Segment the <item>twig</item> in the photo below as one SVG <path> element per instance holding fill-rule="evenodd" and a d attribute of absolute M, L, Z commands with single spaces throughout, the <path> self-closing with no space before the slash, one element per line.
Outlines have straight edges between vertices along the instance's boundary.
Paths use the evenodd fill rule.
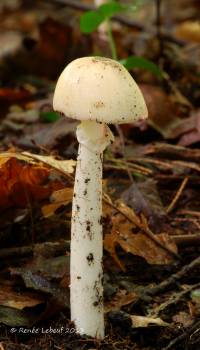
<path fill-rule="evenodd" d="M 195 211 L 183 209 L 182 209 L 178 211 L 177 214 L 182 215 L 187 215 L 196 216 L 200 218 L 200 211 Z"/>
<path fill-rule="evenodd" d="M 137 164 L 135 163 L 131 163 L 127 161 L 127 158 L 123 159 L 119 159 L 111 158 L 109 157 L 107 160 L 113 163 L 118 164 L 120 165 L 118 166 L 111 166 L 108 164 L 104 164 L 104 167 L 108 167 L 107 168 L 111 167 L 115 168 L 115 167 L 119 169 L 119 166 L 121 170 L 126 168 L 127 171 L 127 165 L 129 169 L 129 170 L 135 172 L 133 171 L 141 173 L 145 175 L 149 175 L 153 173 L 151 169 L 145 167 Z"/>
<path fill-rule="evenodd" d="M 184 290 L 171 296 L 168 300 L 161 304 L 157 307 L 151 312 L 150 311 L 150 316 L 153 317 L 158 317 L 160 313 L 161 312 L 165 310 L 168 307 L 176 303 L 177 304 L 182 298 L 183 297 L 190 292 L 195 289 L 200 287 L 200 283 L 198 283 L 193 285 L 192 285 L 188 287 Z"/>
<path fill-rule="evenodd" d="M 154 234 L 150 229 L 147 224 L 146 218 L 142 215 L 141 216 L 141 221 L 138 219 L 136 215 L 135 216 L 134 220 L 130 218 L 130 217 L 114 204 L 106 198 L 105 194 L 103 197 L 104 202 L 105 202 L 116 210 L 125 217 L 132 223 L 141 229 L 146 236 L 147 236 L 158 246 L 177 259 L 179 259 L 179 255 L 164 245 Z"/>
<path fill-rule="evenodd" d="M 146 291 L 146 293 L 152 296 L 156 295 L 166 290 L 172 285 L 176 284 L 176 282 L 193 270 L 196 267 L 200 265 L 200 257 L 198 257 L 189 264 L 182 267 L 183 268 L 176 273 L 171 275 L 168 279 L 163 281 L 158 285 Z"/>
<path fill-rule="evenodd" d="M 187 235 L 182 235 L 170 236 L 175 242 L 178 246 L 188 246 L 199 245 L 200 243 L 200 234 L 185 234 Z"/>
<path fill-rule="evenodd" d="M 172 157 L 177 156 L 177 158 L 195 161 L 195 162 L 199 163 L 200 161 L 200 150 L 198 149 L 190 149 L 183 146 L 177 145 L 173 145 L 165 143 L 161 143 L 157 142 L 148 146 L 146 150 L 145 155 L 153 154 L 157 153 L 163 157 L 163 156 L 168 157 Z"/>
<path fill-rule="evenodd" d="M 65 240 L 66 241 L 56 242 L 49 242 L 39 243 L 32 245 L 20 247 L 16 247 L 6 248 L 0 249 L 0 259 L 12 258 L 16 258 L 25 256 L 33 254 L 34 250 L 39 250 L 41 251 L 42 249 L 50 252 L 53 254 L 58 253 L 56 252 L 62 251 L 69 250 L 70 242 Z"/>
<path fill-rule="evenodd" d="M 184 176 L 180 174 L 181 175 L 167 174 L 168 175 L 162 174 L 155 174 L 154 177 L 160 181 L 177 181 L 182 179 L 186 177 Z M 198 184 L 199 186 L 200 182 L 200 177 L 196 175 L 191 175 L 190 178 L 190 183 Z"/>
<path fill-rule="evenodd" d="M 0 259 L 15 258 L 19 258 L 24 256 L 31 255 L 33 254 L 34 250 L 39 250 L 44 249 L 51 251 L 52 253 L 53 254 L 63 250 L 63 251 L 71 249 L 70 248 L 70 241 L 64 240 L 65 241 L 57 242 L 47 242 L 34 244 L 34 246 L 30 245 L 27 246 L 17 247 L 4 248 L 0 249 Z M 185 245 L 194 244 L 200 244 L 200 235 L 196 235 L 195 234 L 191 235 L 184 235 L 172 236 L 170 237 L 174 240 L 176 244 L 181 246 Z"/>
<path fill-rule="evenodd" d="M 181 168 L 187 168 L 192 169 L 196 171 L 200 172 L 200 166 L 197 164 L 193 162 L 188 161 L 190 162 L 175 160 L 176 161 L 170 160 L 157 160 L 152 158 L 142 157 L 139 157 L 135 158 L 131 158 L 131 160 L 134 160 L 138 162 L 147 163 L 151 163 L 162 167 L 168 169 L 172 169 L 176 167 Z"/>
<path fill-rule="evenodd" d="M 198 171 L 199 173 L 200 171 L 200 166 L 197 164 L 193 162 L 188 162 L 182 161 L 176 160 L 178 161 L 174 160 L 176 161 L 172 161 L 172 164 L 176 166 L 181 166 L 179 167 L 187 168 Z"/>
<path fill-rule="evenodd" d="M 166 161 L 166 158 L 165 160 L 155 159 L 148 157 L 149 158 L 145 157 L 140 158 L 142 157 L 138 158 L 135 158 L 135 162 L 136 161 L 143 163 L 149 163 L 154 165 L 168 170 L 169 168 L 169 170 L 173 168 L 171 163 L 169 162 L 171 161 Z"/>
<path fill-rule="evenodd" d="M 19 258 L 25 256 L 32 255 L 34 251 L 35 250 L 39 250 L 44 249 L 48 250 L 52 252 L 52 254 L 57 253 L 60 251 L 65 251 L 70 249 L 70 241 L 64 240 L 65 241 L 57 242 L 47 242 L 34 244 L 34 246 L 30 245 L 27 246 L 17 247 L 4 248 L 0 249 L 0 259 L 15 258 Z M 190 235 L 185 235 L 171 236 L 171 237 L 175 242 L 178 246 L 191 245 L 200 244 L 200 235 L 197 235 L 194 234 Z"/>
<path fill-rule="evenodd" d="M 185 177 L 180 186 L 175 196 L 170 204 L 167 209 L 166 212 L 169 213 L 173 210 L 181 195 L 183 191 L 184 190 L 187 183 L 189 179 L 187 178 L 189 177 Z"/>
<path fill-rule="evenodd" d="M 180 342 L 181 342 L 192 333 L 196 331 L 195 330 L 199 328 L 200 326 L 200 321 L 198 321 L 190 327 L 182 334 L 170 342 L 167 347 L 166 347 L 161 350 L 169 350 L 173 348 L 176 344 L 180 344 Z"/>
<path fill-rule="evenodd" d="M 0 350 L 5 350 L 5 348 L 3 346 L 2 341 L 0 344 Z"/>
<path fill-rule="evenodd" d="M 177 217 L 179 218 L 175 218 L 174 220 L 180 222 L 189 222 L 193 223 L 200 231 L 200 222 L 199 224 L 198 219 L 192 218 L 183 218 Z"/>

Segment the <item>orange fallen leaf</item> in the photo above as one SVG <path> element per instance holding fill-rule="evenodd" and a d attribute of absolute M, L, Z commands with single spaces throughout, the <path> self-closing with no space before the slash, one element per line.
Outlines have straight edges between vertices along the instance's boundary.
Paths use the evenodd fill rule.
<path fill-rule="evenodd" d="M 42 165 L 38 165 L 28 164 L 13 157 L 9 158 L 5 161 L 5 156 L 2 164 L 0 161 L 0 208 L 5 208 L 13 206 L 25 207 L 33 201 L 41 200 L 48 197 L 54 190 L 62 188 L 65 185 L 60 181 L 56 180 L 50 181 L 49 179 L 50 169 Z"/>

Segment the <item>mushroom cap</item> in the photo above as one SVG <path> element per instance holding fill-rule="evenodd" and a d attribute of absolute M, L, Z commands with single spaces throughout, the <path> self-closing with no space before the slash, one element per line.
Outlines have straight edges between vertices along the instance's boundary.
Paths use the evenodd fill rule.
<path fill-rule="evenodd" d="M 142 93 L 134 80 L 127 70 L 118 62 L 109 58 L 97 57 L 82 57 L 71 62 L 63 71 L 58 80 L 55 90 L 53 102 L 54 109 L 68 117 L 83 121 L 90 120 L 107 123 L 128 123 L 147 118 L 148 114 L 147 108 Z"/>

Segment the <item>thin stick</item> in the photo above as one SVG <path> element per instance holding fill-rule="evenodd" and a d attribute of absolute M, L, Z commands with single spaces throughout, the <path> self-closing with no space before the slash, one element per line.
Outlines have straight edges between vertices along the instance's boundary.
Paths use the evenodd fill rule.
<path fill-rule="evenodd" d="M 168 346 L 162 349 L 163 350 L 169 350 L 173 348 L 176 344 L 180 344 L 180 342 L 181 342 L 192 333 L 196 331 L 198 328 L 199 330 L 200 325 L 200 321 L 197 322 L 190 327 L 182 334 L 176 338 L 171 341 L 168 345 Z"/>
<path fill-rule="evenodd" d="M 183 209 L 182 209 L 180 210 L 179 210 L 177 214 L 182 215 L 188 215 L 200 217 L 200 211 L 195 211 Z"/>
<path fill-rule="evenodd" d="M 166 211 L 167 213 L 167 214 L 171 212 L 174 208 L 178 201 L 182 193 L 186 186 L 189 179 L 188 177 L 185 177 L 182 182 L 175 196 L 172 201 L 168 207 Z"/>
<path fill-rule="evenodd" d="M 5 259 L 10 258 L 8 259 L 14 258 L 14 259 L 25 256 L 34 254 L 34 250 L 38 251 L 46 251 L 44 250 L 51 252 L 53 256 L 54 255 L 57 254 L 62 251 L 69 251 L 70 247 L 70 241 L 64 240 L 59 242 L 51 242 L 37 243 L 33 245 L 24 246 L 20 247 L 13 247 L 0 249 L 0 257 L 1 259 Z"/>
<path fill-rule="evenodd" d="M 174 305 L 172 304 L 177 304 L 184 296 L 193 290 L 198 288 L 200 287 L 200 283 L 198 283 L 190 286 L 178 293 L 176 291 L 175 295 L 173 295 L 166 301 L 158 306 L 149 313 L 149 316 L 154 317 L 158 317 L 160 313 L 164 311 L 164 310 L 170 306 Z"/>
<path fill-rule="evenodd" d="M 180 218 L 178 217 L 174 219 L 175 221 L 180 222 L 189 222 L 193 223 L 200 231 L 200 222 L 199 224 L 198 219 L 192 218 Z"/>
<path fill-rule="evenodd" d="M 153 173 L 153 171 L 152 170 L 148 168 L 133 162 L 133 163 L 127 161 L 127 159 L 125 155 L 123 150 L 123 159 L 117 159 L 109 157 L 107 160 L 120 166 L 124 168 L 126 165 L 126 169 L 128 167 L 127 171 L 138 171 L 142 173 L 142 174 L 149 175 Z M 109 166 L 109 164 L 104 165 L 107 166 L 108 168 Z M 132 182 L 133 182 L 130 176 L 129 174 L 129 176 Z M 118 131 L 117 127 L 118 127 L 116 124 L 116 128 Z M 110 167 L 114 167 L 113 166 L 112 164 Z M 121 134 L 120 137 L 121 139 Z M 123 143 L 122 144 L 123 146 Z"/>
<path fill-rule="evenodd" d="M 200 243 L 200 234 L 186 234 L 184 235 L 175 235 L 170 236 L 175 242 L 178 246 L 188 246 L 199 245 Z"/>
<path fill-rule="evenodd" d="M 180 270 L 176 273 L 171 275 L 168 279 L 163 281 L 158 285 L 146 291 L 146 293 L 152 296 L 154 296 L 162 292 L 167 290 L 170 286 L 176 284 L 176 282 L 186 275 L 187 275 L 195 268 L 200 265 L 200 257 L 199 257 L 195 259 L 189 264 L 184 266 L 183 266 L 181 270 Z"/>

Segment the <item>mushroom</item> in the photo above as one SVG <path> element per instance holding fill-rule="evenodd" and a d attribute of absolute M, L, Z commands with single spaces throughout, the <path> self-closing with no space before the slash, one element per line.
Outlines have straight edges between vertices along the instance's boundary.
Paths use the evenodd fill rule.
<path fill-rule="evenodd" d="M 76 134 L 79 144 L 74 190 L 72 210 L 71 240 L 70 287 L 71 320 L 74 321 L 77 332 L 101 339 L 104 337 L 103 281 L 102 259 L 103 255 L 102 216 L 102 165 L 104 149 L 113 141 L 114 137 L 107 124 L 112 123 L 126 123 L 133 122 L 139 119 L 147 118 L 147 108 L 141 92 L 134 80 L 126 69 L 118 62 L 108 58 L 98 57 L 84 57 L 72 61 L 64 70 L 57 81 L 53 102 L 54 109 L 64 115 L 81 121 L 77 128 Z"/>

